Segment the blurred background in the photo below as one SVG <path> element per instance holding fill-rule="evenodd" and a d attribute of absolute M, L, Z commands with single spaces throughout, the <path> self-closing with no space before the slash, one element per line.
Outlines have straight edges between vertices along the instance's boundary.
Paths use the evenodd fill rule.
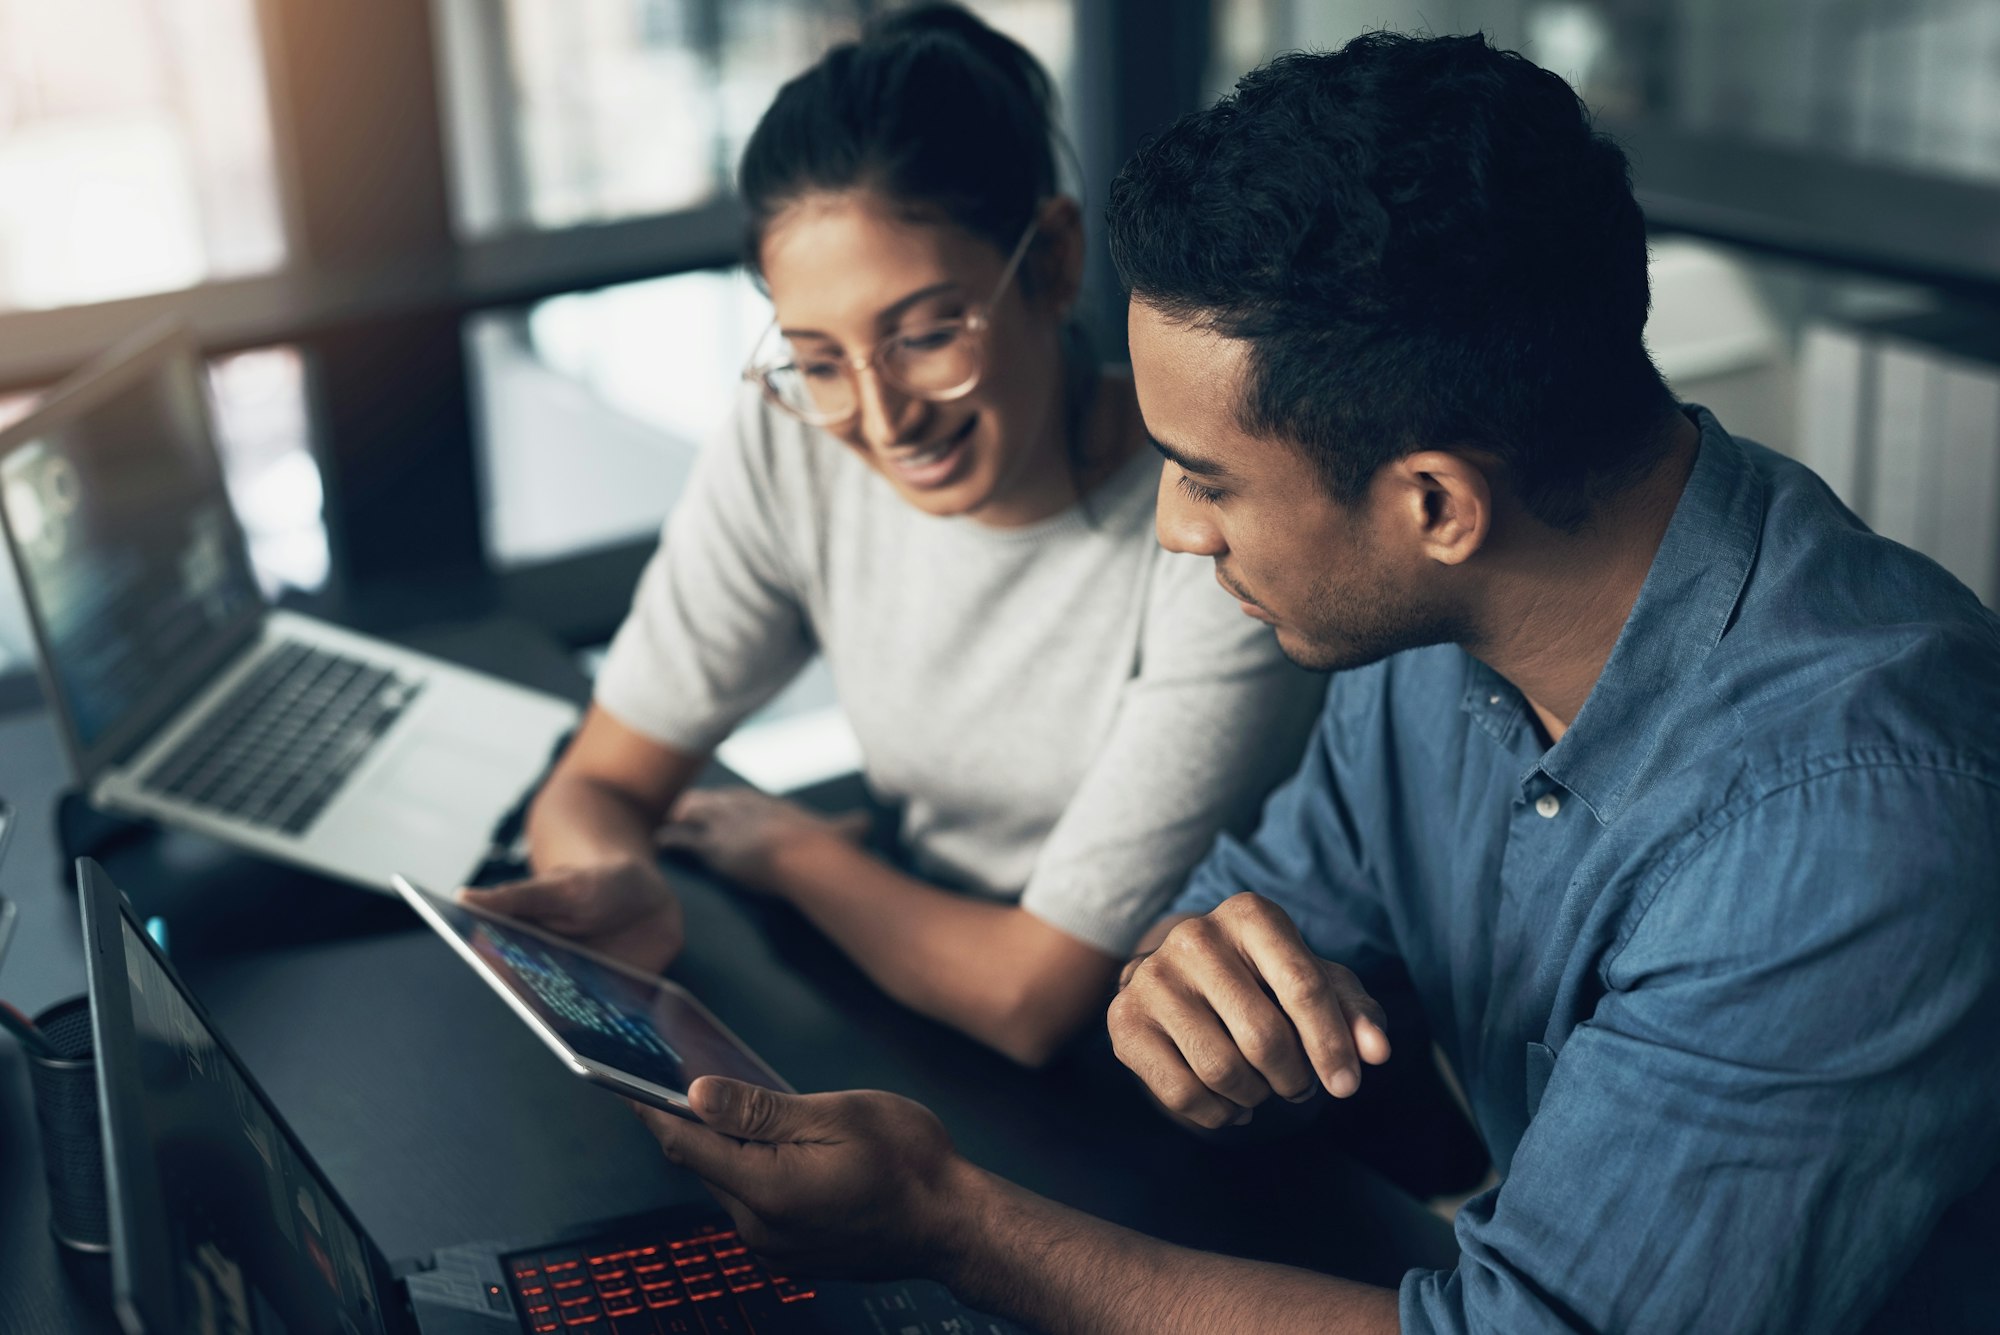
<path fill-rule="evenodd" d="M 722 420 L 768 308 L 737 266 L 732 164 L 776 87 L 886 4 L 825 0 L 0 0 L 0 422 L 26 411 L 40 389 L 123 335 L 167 313 L 191 322 L 209 351 L 232 488 L 271 590 L 382 629 L 411 618 L 508 612 L 535 621 L 585 657 L 608 638 L 700 444 Z M 1280 50 L 1336 46 L 1362 30 L 1483 31 L 1569 79 L 1627 146 L 1654 234 L 1653 351 L 1681 396 L 1713 406 L 1732 429 L 1812 462 L 1875 527 L 1936 556 L 1992 604 L 2000 590 L 2000 35 L 2000 0 L 973 0 L 971 7 L 1038 54 L 1058 82 L 1078 190 L 1095 218 L 1111 175 L 1145 134 Z M 25 629 L 12 583 L 0 581 L 0 695 L 29 693 Z M 839 751 L 822 684 L 808 681 L 772 710 Z M 1107 349 L 1119 346 L 1123 302 L 1098 240 L 1089 301 Z M 764 778 L 780 788 L 792 746 L 773 746 Z"/>

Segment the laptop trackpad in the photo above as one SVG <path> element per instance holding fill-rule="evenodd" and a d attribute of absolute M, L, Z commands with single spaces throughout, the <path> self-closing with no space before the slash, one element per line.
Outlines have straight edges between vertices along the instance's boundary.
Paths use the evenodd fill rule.
<path fill-rule="evenodd" d="M 513 757 L 454 736 L 420 732 L 402 739 L 395 753 L 365 787 L 369 793 L 401 806 L 409 805 L 440 813 L 495 816 L 516 800 L 523 781 Z"/>

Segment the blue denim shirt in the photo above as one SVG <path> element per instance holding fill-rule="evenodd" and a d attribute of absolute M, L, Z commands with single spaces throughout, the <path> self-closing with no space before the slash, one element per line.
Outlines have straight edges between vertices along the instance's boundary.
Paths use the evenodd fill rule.
<path fill-rule="evenodd" d="M 1929 560 L 1868 532 L 1809 470 L 1729 434 L 1696 408 L 1702 441 L 1694 471 L 1607 667 L 1565 737 L 1545 749 L 1521 693 L 1455 646 L 1427 647 L 1335 678 L 1302 770 L 1274 796 L 1250 841 L 1223 840 L 1194 874 L 1176 910 L 1199 913 L 1246 889 L 1284 906 L 1313 950 L 1367 975 L 1401 963 L 1462 1083 L 1504 1181 L 1460 1210 L 1456 1269 L 1408 1273 L 1399 1293 L 1404 1332 L 2000 1330 L 2000 621 Z"/>

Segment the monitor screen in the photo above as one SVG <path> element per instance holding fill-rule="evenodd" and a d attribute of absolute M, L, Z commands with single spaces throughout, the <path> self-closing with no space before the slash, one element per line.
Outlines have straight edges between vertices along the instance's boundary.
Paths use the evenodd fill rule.
<path fill-rule="evenodd" d="M 145 1144 L 140 1161 L 148 1165 L 167 1224 L 177 1330 L 194 1335 L 378 1335 L 385 1330 L 381 1304 L 358 1228 L 312 1172 L 294 1138 L 206 1027 L 126 914 L 119 914 L 137 1054 L 135 1081 Z"/>
<path fill-rule="evenodd" d="M 31 436 L 0 460 L 0 498 L 17 551 L 20 577 L 41 621 L 48 656 L 81 747 L 86 752 L 142 708 L 166 680 L 258 606 L 261 599 L 227 495 L 209 428 L 199 363 L 191 348 L 155 360 L 149 373 L 72 417 L 55 415 L 47 432 Z"/>
<path fill-rule="evenodd" d="M 681 1094 L 702 1074 L 718 1075 L 772 1087 L 773 1075 L 676 986 L 663 980 L 642 980 L 605 966 L 589 956 L 432 895 L 427 901 L 444 922 L 576 1055 Z"/>

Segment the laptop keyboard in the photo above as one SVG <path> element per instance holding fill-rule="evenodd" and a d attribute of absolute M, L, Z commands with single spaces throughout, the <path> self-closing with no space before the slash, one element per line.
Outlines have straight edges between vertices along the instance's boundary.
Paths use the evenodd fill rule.
<path fill-rule="evenodd" d="M 345 781 L 421 691 L 421 682 L 368 662 L 293 641 L 273 649 L 141 782 L 147 789 L 205 809 L 293 835 L 302 834 L 338 792 Z"/>
<path fill-rule="evenodd" d="M 676 1335 L 680 1332 L 757 1331 L 759 1314 L 774 1315 L 789 1306 L 816 1298 L 814 1289 L 773 1273 L 725 1224 L 715 1223 L 683 1236 L 629 1238 L 605 1244 L 512 1255 L 503 1261 L 526 1329 L 536 1335 L 573 1331 L 596 1335 Z"/>

